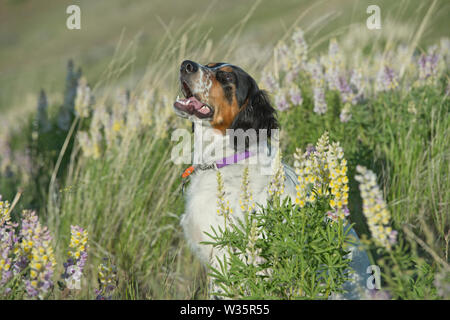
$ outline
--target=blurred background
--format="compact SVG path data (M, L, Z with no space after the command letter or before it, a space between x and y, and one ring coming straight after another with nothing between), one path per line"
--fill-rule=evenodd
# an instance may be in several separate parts
M327 46L329 38L346 34L350 28L359 32L355 25L361 25L360 34L367 34L365 23L368 16L366 9L369 4L377 4L381 7L382 31L373 31L367 35L376 38L383 34L399 34L406 31L408 37L412 37L417 30L432 2L416 0L398 1L358 1L350 0L328 1L296 0L270 1L243 1L239 0L215 1L136 0L131 2L124 0L71 1L63 0L0 0L0 109L3 118L21 118L20 115L34 108L39 90L43 88L51 98L63 89L66 62L70 59L83 68L83 73L91 83L97 83L110 62L117 47L128 48L129 65L117 80L123 87L132 88L154 61L150 57L155 56L163 41L176 40L176 35L188 29L199 35L190 38L209 39L211 48L218 42L228 41L233 50L233 63L244 66L259 67L272 52L274 45L295 26L300 26L306 33L312 50ZM450 1L437 1L430 20L419 40L425 46L448 34ZM75 3L81 7L81 30L68 30L66 26L66 7ZM215 53L211 50L210 59L231 58L230 52L226 58L224 52ZM178 65L167 65L167 72L177 71ZM189 56L179 58L196 59Z

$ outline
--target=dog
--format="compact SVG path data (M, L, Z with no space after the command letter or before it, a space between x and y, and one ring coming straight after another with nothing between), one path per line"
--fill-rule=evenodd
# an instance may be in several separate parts
M225 197L233 211L231 216L235 219L244 219L244 214L239 203L244 164L249 168L249 188L252 192L255 203L266 204L269 196L268 189L274 168L275 148L268 142L275 139L274 133L279 127L275 111L266 92L260 89L254 79L240 67L226 63L211 63L204 65L186 59L181 63L179 74L180 87L184 98L177 98L173 105L176 115L192 121L194 134L194 164L183 173L183 177L190 177L190 183L186 189L185 196L186 200L185 211L181 218L181 225L189 246L202 262L217 267L217 258L222 257L225 253L201 242L212 240L204 232L211 233L212 228L224 227L224 217L217 214L217 175L216 170L220 170L225 188ZM348 292L340 295L332 294L331 299L361 299L365 281L369 261L366 253L358 249L358 242L350 247L349 256L352 260L350 265L355 271L353 278L345 283L344 289ZM293 169L283 163L286 178L284 184L284 197L290 197L295 201L297 177ZM359 238L352 228L349 233L359 242ZM250 131L255 132L252 139L244 134Z

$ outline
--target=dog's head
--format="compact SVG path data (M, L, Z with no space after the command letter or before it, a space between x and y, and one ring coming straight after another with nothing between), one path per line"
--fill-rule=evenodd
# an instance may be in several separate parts
M225 63L210 63L205 66L186 59L180 66L180 84L184 99L177 98L174 104L175 111L179 116L192 119L198 119L209 122L211 126L225 134L226 129L266 129L270 136L270 129L278 128L275 109L271 106L267 93L259 89L254 79L241 68Z

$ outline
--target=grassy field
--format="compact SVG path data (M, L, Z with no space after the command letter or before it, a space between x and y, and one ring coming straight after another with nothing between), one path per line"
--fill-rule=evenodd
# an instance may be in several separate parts
M398 243L394 250L383 250L379 246L367 244L372 262L383 267L383 286L393 299L448 299L449 267L449 147L450 132L448 66L448 39L450 4L445 1L375 1L381 7L382 29L371 31L364 26L370 1L183 1L80 1L82 30L68 30L65 26L67 1L0 1L0 195L12 202L11 221L21 221L23 208L36 210L41 224L49 227L56 264L52 268L55 287L40 298L94 299L98 294L99 265L106 256L115 267L117 281L111 294L114 299L207 299L206 271L185 244L179 224L184 202L181 193L180 172L184 169L170 162L171 131L190 125L174 116L171 105L177 94L177 74L180 62L188 58L199 62L226 61L244 67L267 89L267 75L273 76L279 84L269 93L279 110L284 160L293 165L295 148L306 148L328 130L331 140L340 142L348 162L350 220L366 242L373 238L355 177L357 165L364 165L375 173L391 216L392 227L398 231ZM322 115L316 111L316 80L310 73L310 67L316 62L325 67L333 55L328 49L335 37L339 46L339 66L348 78L359 69L365 82L356 103L345 102L343 88L331 88L327 77L324 98L328 110ZM79 253L88 253L81 290L57 289L69 245ZM298 26L303 30L308 47L306 63L293 79L285 80L298 54L293 48L291 37ZM13 291L0 297L8 299L30 297L29 282L34 266L30 266L4 284ZM280 95L287 95L293 85L302 91L302 105L280 105ZM80 249L71 236L71 225L79 225L89 233L86 247ZM439 52L439 63L424 77L419 57L432 57L434 50ZM77 71L80 66L95 99L86 104L80 97L87 92ZM385 63L396 76L385 89L378 89L386 75L379 71ZM280 41L288 47L288 53L281 56ZM70 121L63 125L64 112L68 112ZM352 116L342 121L344 108ZM37 109L40 89L46 90L40 99ZM19 194L21 199L16 203L12 200ZM108 297L105 287L100 295ZM71 58L75 67L66 65Z

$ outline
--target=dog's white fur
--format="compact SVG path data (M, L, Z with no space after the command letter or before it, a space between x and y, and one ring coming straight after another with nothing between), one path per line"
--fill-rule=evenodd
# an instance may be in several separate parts
M224 227L224 217L217 214L217 177L215 169L197 170L191 176L191 181L186 190L186 201L185 212L181 219L181 224L188 243L197 256L203 263L217 266L217 257L222 257L223 253L209 245L200 244L204 241L212 241L204 232L211 233L212 227L217 230L219 226ZM262 173L269 172L273 165L274 153L270 156L260 151L257 155L259 161L255 164L249 164L249 159L220 168L226 193L225 197L229 202L233 218L242 220L243 216L239 203L243 170L246 164L249 168L249 187L252 193L255 203L263 205L267 202L268 194L267 189L273 176ZM367 269L370 264L366 253L358 248L359 239L353 229L349 232L355 239L355 244L350 246L351 267L355 272L352 277L344 286L347 293L340 295L333 294L330 299L359 299L364 298L363 294L367 277ZM235 153L234 149L225 142L228 138L218 132L216 138L194 142L204 151L203 158L203 163L208 164ZM284 165L286 178L284 195L295 199L296 192L295 188L296 176L292 169ZM201 121L194 117L188 117L194 122L195 130L205 132L211 129L207 121ZM225 146L224 154L217 156L208 156L217 143ZM206 135L197 134L198 138Z

